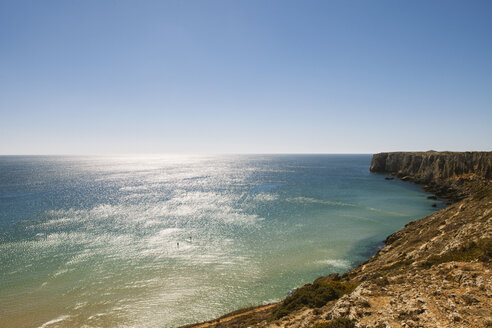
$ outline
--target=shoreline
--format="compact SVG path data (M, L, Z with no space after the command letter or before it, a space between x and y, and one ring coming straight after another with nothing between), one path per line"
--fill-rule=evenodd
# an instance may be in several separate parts
M468 270L481 277L481 281L491 281L490 270L490 222L492 218L492 185L490 180L492 173L492 152L442 153L432 151L412 153L382 153L373 155L370 171L396 177L401 180L419 184L422 189L446 201L447 206L428 216L409 222L405 227L390 235L384 240L384 245L365 261L341 275L333 274L316 279L312 284L307 284L299 288L290 296L280 302L237 310L213 320L186 325L181 328L216 327L316 327L328 327L347 324L343 327L416 327L420 324L430 323L431 317L439 316L446 327L460 327L470 320L477 327L486 327L492 323L482 311L469 316L469 308L483 298L483 304L490 309L492 304L488 297L492 292L480 285L474 296L469 296L477 301L465 302L466 310L463 314L456 310L438 307L429 312L425 299L421 304L405 304L404 299L396 302L394 297L385 300L388 306L400 310L376 311L383 307L380 294L388 294L388 285L395 285L391 294L414 293L413 297L422 299L429 289L435 288L434 293L441 292L443 286L426 285L426 279L447 281L439 272L446 269L450 272ZM332 299L327 298L322 306L314 305L308 300L320 297L328 285L332 288L354 285ZM464 209L470 204L481 208L482 214L478 220ZM456 236L459 224L471 227L465 236ZM457 239L451 253L448 246L453 238ZM441 233L447 225L454 226L446 233ZM436 229L447 238L433 234ZM416 277L426 277L416 285ZM471 159L462 166L463 158ZM398 284L406 286L399 291ZM458 285L453 294L462 287ZM465 255L456 257L461 252Z
M226 325L231 321L247 315L251 315L255 313L260 313L263 311L269 310L274 307L283 302L283 299L282 301L258 305L253 305L245 308L241 308L224 314L217 318L201 322L188 324L176 328L197 328L220 327L230 327ZM352 267L341 274L333 273L326 276L322 276L317 278L318 279L326 277L342 277L358 267L366 263L383 248L387 245L386 240L393 234L390 234L383 240L376 242L369 246L370 250L363 251L367 254L366 260L356 264ZM405 181L414 183L426 192L431 193L439 199L446 201L445 207L435 211L437 212L453 204L452 200L443 195L439 196L430 190L424 188L424 186L412 181ZM386 173L377 173L385 177L393 177L393 175ZM289 292L287 297L296 290L301 287L294 288ZM422 219L423 218L418 218L407 223L407 225L412 222ZM243 327L243 325L239 325L238 327Z

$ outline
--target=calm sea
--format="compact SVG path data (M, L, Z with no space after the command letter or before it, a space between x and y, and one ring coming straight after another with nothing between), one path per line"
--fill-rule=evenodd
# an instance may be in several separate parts
M213 318L242 307L280 300L292 289L332 272L343 272L369 257L387 235L401 228L409 221L430 214L432 202L418 186L396 180L390 181L369 172L370 155L239 155L231 156L76 157L0 157L0 322L3 327L170 327Z

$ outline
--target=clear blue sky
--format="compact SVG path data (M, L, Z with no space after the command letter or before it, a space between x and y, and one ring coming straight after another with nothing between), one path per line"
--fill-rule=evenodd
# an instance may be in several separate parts
M128 153L365 153L396 150L492 150L492 1L348 1L271 1L184 1L65 0L55 1L0 0L0 154L105 154Z

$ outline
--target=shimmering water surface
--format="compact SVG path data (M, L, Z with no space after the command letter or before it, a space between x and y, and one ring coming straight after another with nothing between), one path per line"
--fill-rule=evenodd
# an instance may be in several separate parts
M212 318L238 308L281 299L292 289L325 274L344 271L367 258L379 242L409 221L432 213L431 202L418 186L398 181L386 181L383 176L369 173L370 155L260 155L253 156L65 157L0 157L0 321L3 327L171 327Z

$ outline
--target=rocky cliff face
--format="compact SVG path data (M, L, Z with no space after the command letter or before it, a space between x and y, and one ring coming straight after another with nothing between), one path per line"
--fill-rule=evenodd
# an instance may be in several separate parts
M439 152L429 151L427 152L397 152L381 153L373 155L370 168L370 172L388 173L402 177L408 176L412 181L423 184L441 181L470 174L488 179L492 179L492 152Z
M374 155L371 165L371 171L389 173L406 180L422 183L426 186L442 192L457 203L426 217L412 222L404 228L388 237L385 242L386 246L376 253L372 258L341 276L335 274L318 278L314 283L303 286L282 302L237 311L216 320L188 327L239 327L350 328L465 327L492 327L492 160L492 152L447 153L427 152L422 153L383 153Z
M442 197L456 201L464 198L470 194L472 189L476 189L476 185L482 185L492 178L492 152L441 152L429 151L427 152L398 152L380 153L374 155L371 162L370 171L376 173L386 173L397 176L403 180L422 184L425 189Z

